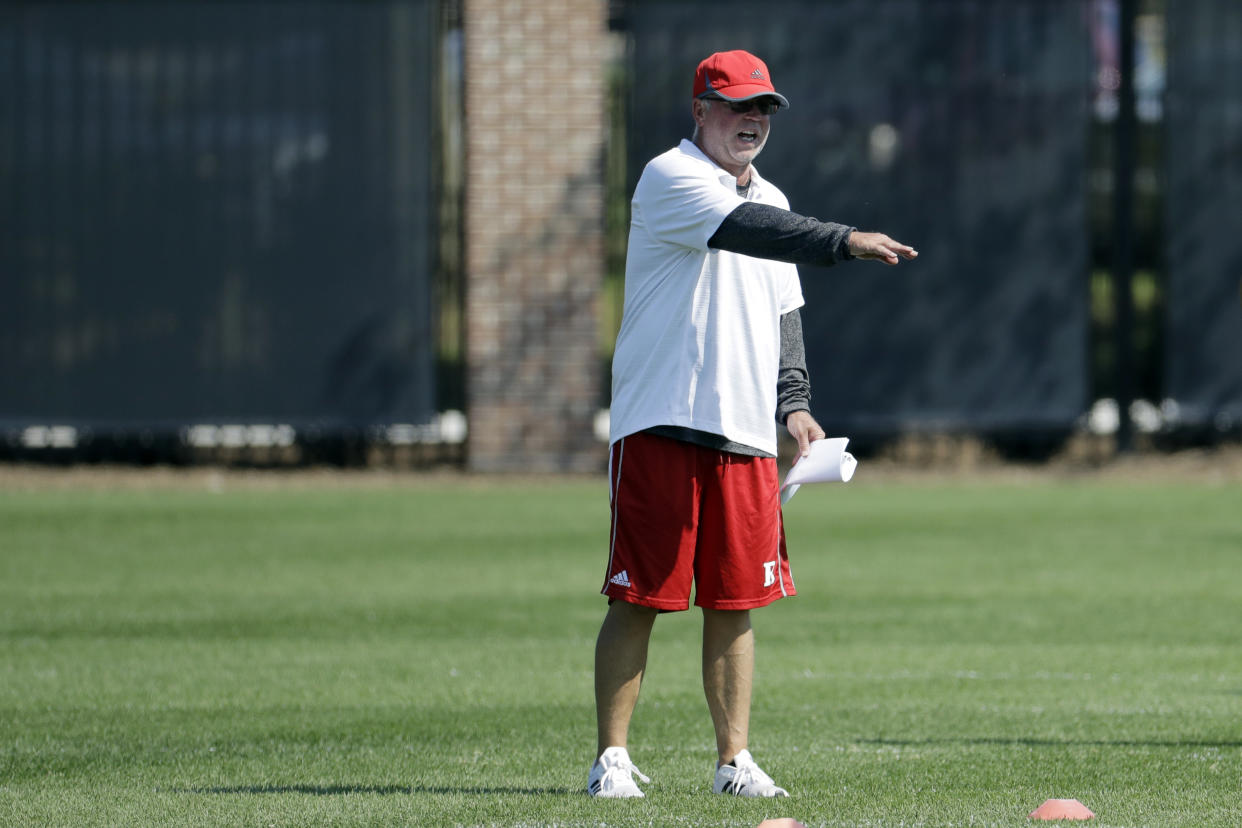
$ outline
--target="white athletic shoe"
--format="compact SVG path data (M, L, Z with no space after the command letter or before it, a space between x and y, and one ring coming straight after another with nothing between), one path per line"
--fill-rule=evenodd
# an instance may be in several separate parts
M643 798L644 794L634 781L631 774L637 775L643 782L650 782L649 778L640 771L632 762L625 747L608 747L594 764L590 771L588 781L588 791L592 796L607 798Z
M790 793L778 786L774 782L754 761L748 750L743 750L735 756L732 764L719 767L716 771L713 789L715 793L720 793L751 797L788 797Z

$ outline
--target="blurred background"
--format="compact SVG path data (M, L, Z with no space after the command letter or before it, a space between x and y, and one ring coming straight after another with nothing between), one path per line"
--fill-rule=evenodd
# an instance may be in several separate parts
M760 3L725 0L407 0L403 2L15 2L0 7L0 461L455 466L477 471L596 471L604 468L611 351L620 318L629 197L645 162L690 134L690 86L697 62L713 51L740 48L759 54L793 107L776 115L759 167L801 213L887 233L920 249L920 260L894 269L867 263L801 271L813 412L830 433L848 435L858 455L947 439L1016 458L1163 450L1242 439L1242 5L1230 0L770 0Z

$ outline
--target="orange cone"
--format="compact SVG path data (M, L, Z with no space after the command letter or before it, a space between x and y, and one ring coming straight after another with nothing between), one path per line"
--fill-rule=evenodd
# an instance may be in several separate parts
M1048 799L1038 808L1029 814L1029 819L1042 820L1086 820L1091 819L1095 816L1093 812L1076 799Z
M767 819L760 823L758 828L805 828L804 824L792 818L776 818L774 819Z

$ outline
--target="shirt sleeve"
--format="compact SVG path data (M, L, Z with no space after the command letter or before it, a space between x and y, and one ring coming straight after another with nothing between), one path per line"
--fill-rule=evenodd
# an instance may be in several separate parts
M702 251L710 249L708 242L726 217L746 201L722 184L707 164L689 164L661 157L648 164L635 190L634 205L640 211L646 231L654 240Z
M804 339L799 310L795 309L780 316L780 364L777 382L777 408L776 415L778 422L784 424L791 413L800 410L809 410L811 392L808 372L806 367Z
M721 222L708 241L709 247L756 257L798 264L827 266L853 258L848 249L849 236L856 228L831 222L825 222L767 204L744 202L732 210Z

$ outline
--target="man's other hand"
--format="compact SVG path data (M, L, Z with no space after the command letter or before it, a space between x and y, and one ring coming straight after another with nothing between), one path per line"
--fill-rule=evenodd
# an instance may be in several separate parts
M786 426L790 434L798 443L799 448L798 457L794 459L795 464L798 459L809 455L811 443L816 440L824 439L827 435L807 410L799 410L791 413L786 419Z

